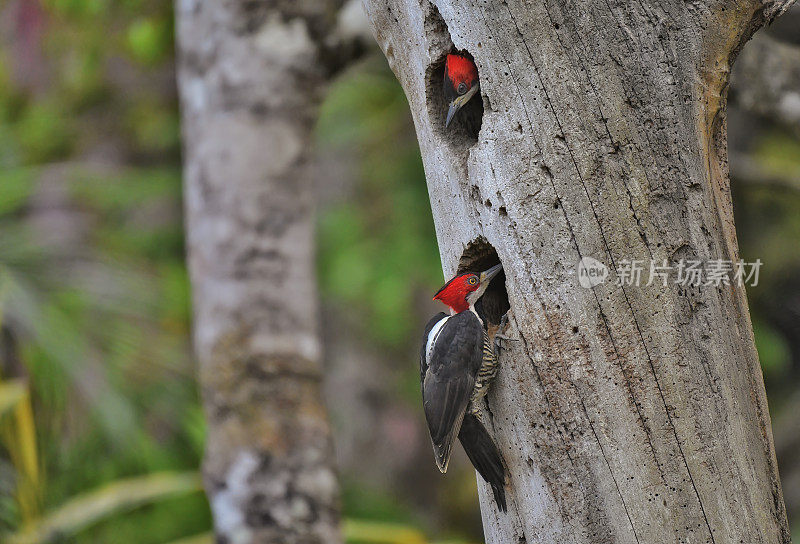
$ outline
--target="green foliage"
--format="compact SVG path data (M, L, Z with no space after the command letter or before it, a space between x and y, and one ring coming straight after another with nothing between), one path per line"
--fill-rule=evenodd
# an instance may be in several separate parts
M344 526L344 532L346 541L350 544L426 544L428 541L421 532L400 524L381 523L359 520L346 520Z
M27 523L32 521L38 515L41 499L41 478L36 436L29 388L22 379L0 382L0 441L8 452L11 461L16 469L15 496L21 519Z
M37 432L42 438L41 452L49 477L46 495L49 508L64 502L78 491L129 475L158 470L194 468L198 466L204 432L188 354L188 283L185 270L179 220L179 179L175 171L147 170L118 177L90 178L78 171L66 176L73 205L84 214L97 217L95 235L88 238L81 266L92 271L92 278L76 277L52 250L32 244L26 228L15 229L16 217L36 190L25 190L26 180L33 185L42 172L35 169L15 172L15 188L0 217L0 229L18 236L0 238L0 264L5 276L2 305L20 341L19 357L26 363L37 406ZM176 538L182 530L202 530L209 525L208 515L176 517L174 511L183 507L169 504L151 507L135 529L152 522L167 526L166 519L172 519ZM146 209L174 211L163 224L138 217ZM116 532L129 518L127 514L112 522ZM19 516L8 509L1 517L8 523ZM208 509L194 500L196 513ZM91 389L86 389L86 375L92 376ZM125 184L134 188L128 191L119 190Z
M346 544L468 544L459 540L454 540L431 542L419 531L406 525L388 522L380 522L356 519L345 519L343 525L343 531ZM209 532L170 542L170 544L211 544L215 541L213 534Z
M16 531L37 515L28 496L44 498L43 508L71 527L69 542L154 542L208 530L210 518L204 496L197 494L166 500L142 497L121 479L166 471L195 471L199 465L205 428L194 384L189 345L189 294L182 235L177 106L172 85L155 85L172 66L172 3L94 0L45 0L31 26L42 39L24 60L13 57L19 49L0 49L0 316L13 345L2 344L0 366L19 374L18 381L6 381L0 396L11 403L11 384L26 383L31 412L25 429L19 402L0 422L5 439L0 444L0 534ZM87 524L82 522L93 515L83 493L107 486L125 500ZM33 80L19 79L20 67L35 76ZM54 518L40 518L34 527L47 527ZM34 479L31 466L43 469ZM133 504L148 504L130 512Z
M761 258L769 269L772 277L786 272L795 272L800 264L800 255L795 251L787 251L787 241L800 239L800 193L786 188L756 185L737 187L741 194L736 201L742 203L735 208L744 257ZM782 177L800 177L800 142L784 133L776 131L767 134L757 142L754 156L766 173Z
M756 346L759 354L759 357L764 373L769 376L777 376L785 374L788 370L791 362L791 356L789 348L785 338L772 327L760 319L755 318L753 321L753 328Z
M20 146L23 151L22 161L27 164L32 164L57 160L64 158L70 150L71 138L70 129L58 102L53 101L47 102L36 102L29 105L22 113L16 124Z
M773 131L768 133L759 140L755 153L762 164L766 168L768 173L771 173L784 176L800 176L800 140L782 131Z
M18 211L28 200L34 187L32 180L32 170L25 168L0 170L0 185L3 189L3 196L0 200L0 217L8 215Z
M322 149L337 153L349 153L361 159L361 169L353 173L359 181L353 198L324 211L319 224L319 276L322 292L360 310L365 316L365 326L376 340L390 347L403 347L416 327L414 309L415 295L418 290L432 291L441 280L441 272L431 213L419 151L410 126L408 107L401 90L385 65L370 64L348 74L334 85L323 107L318 127L319 144Z
M116 481L102 488L71 499L51 513L28 526L10 539L10 544L35 544L51 542L57 539L72 538L79 532L103 519L121 511L126 511L176 495L198 492L202 489L200 476L194 472L188 473L155 473L140 477ZM138 542L144 542L148 540L146 536L142 536L141 528L137 528Z
M401 503L397 497L385 494L382 490L373 489L359 482L351 481L346 478L340 478L340 482L343 504L348 515L365 520L389 520L409 526L414 524L415 515L409 505Z
M107 0L47 0L46 4L52 8L54 12L72 17L78 19L86 19L103 15L108 10L108 4Z
M163 60L167 56L171 42L170 21L156 18L139 18L129 25L127 33L127 44L134 58L144 64L154 64Z
M791 361L790 342L777 323L786 319L776 314L784 300L791 300L797 291L797 271L800 267L800 254L790 248L796 248L800 235L800 193L788 186L738 184L734 188L736 220L742 258L749 263L759 258L763 263L758 286L748 288L755 339L765 377L768 382L775 385L770 392L770 404L778 407L787 387L791 390L792 382L784 380L790 371ZM792 136L781 131L770 131L757 140L753 154L754 159L767 175L779 178L800 178L800 142Z

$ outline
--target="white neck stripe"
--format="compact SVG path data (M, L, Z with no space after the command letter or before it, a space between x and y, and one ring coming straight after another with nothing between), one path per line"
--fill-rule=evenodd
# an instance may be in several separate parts
M433 327L428 335L426 346L426 363L430 364L430 358L431 358L433 349L435 345L436 340L444 325L452 316L446 316L436 323Z

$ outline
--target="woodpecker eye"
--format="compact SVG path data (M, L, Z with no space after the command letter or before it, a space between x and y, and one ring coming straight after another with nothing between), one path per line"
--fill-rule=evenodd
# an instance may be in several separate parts
M478 283L478 279L474 276L473 276L469 278L468 283L471 285L475 285Z
M464 82L460 82L457 88L458 95L462 95L466 93L468 89L467 86Z

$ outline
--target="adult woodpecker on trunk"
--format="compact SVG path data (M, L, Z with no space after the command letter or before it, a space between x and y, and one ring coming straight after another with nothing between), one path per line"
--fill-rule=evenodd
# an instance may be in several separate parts
M446 472L452 451L453 443L457 435L474 467L491 487L497 504L501 511L506 511L505 488L506 473L502 458L484 424L482 404L489 385L496 373L497 363L493 347L484 324L475 309L475 304L484 293L492 279L502 271L502 265L497 265L478 275L471 273L458 275L443 286L434 297L450 307L450 314L439 313L428 322L423 339L420 357L420 372L424 410L438 467L442 473Z
M456 113L469 102L479 89L479 80L476 66L472 59L465 55L457 53L447 54L445 65L443 88L444 95L449 104L445 125L448 127Z

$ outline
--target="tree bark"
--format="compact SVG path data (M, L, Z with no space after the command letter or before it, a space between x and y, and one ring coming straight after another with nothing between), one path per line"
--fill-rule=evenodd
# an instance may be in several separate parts
M676 283L615 286L615 270L626 259L675 265L682 259L739 261L729 188L725 107L731 63L748 37L790 5L791 1L698 0L694 2L569 0L478 2L463 0L364 0L374 34L407 95L422 152L445 275L479 263L481 251L496 250L506 272L510 309L507 335L519 340L504 343L498 377L489 395L494 434L510 472L508 515L497 512L486 484L478 485L487 542L601 543L704 542L786 543L790 541L763 385L744 289L736 285L684 287ZM468 50L478 65L483 113L479 134L462 127L445 131L441 79L443 58L452 48ZM612 269L607 281L590 289L579 286L575 264L590 255Z
M320 344L317 323L318 312L313 261L314 203L309 151L311 135L324 85L347 51L332 49L335 18L341 1L259 2L177 0L176 9L179 50L179 78L185 148L185 201L188 253L194 303L194 337L208 430L204 475L218 541L233 543L259 542L302 543L340 542L338 494L327 415L321 399Z

